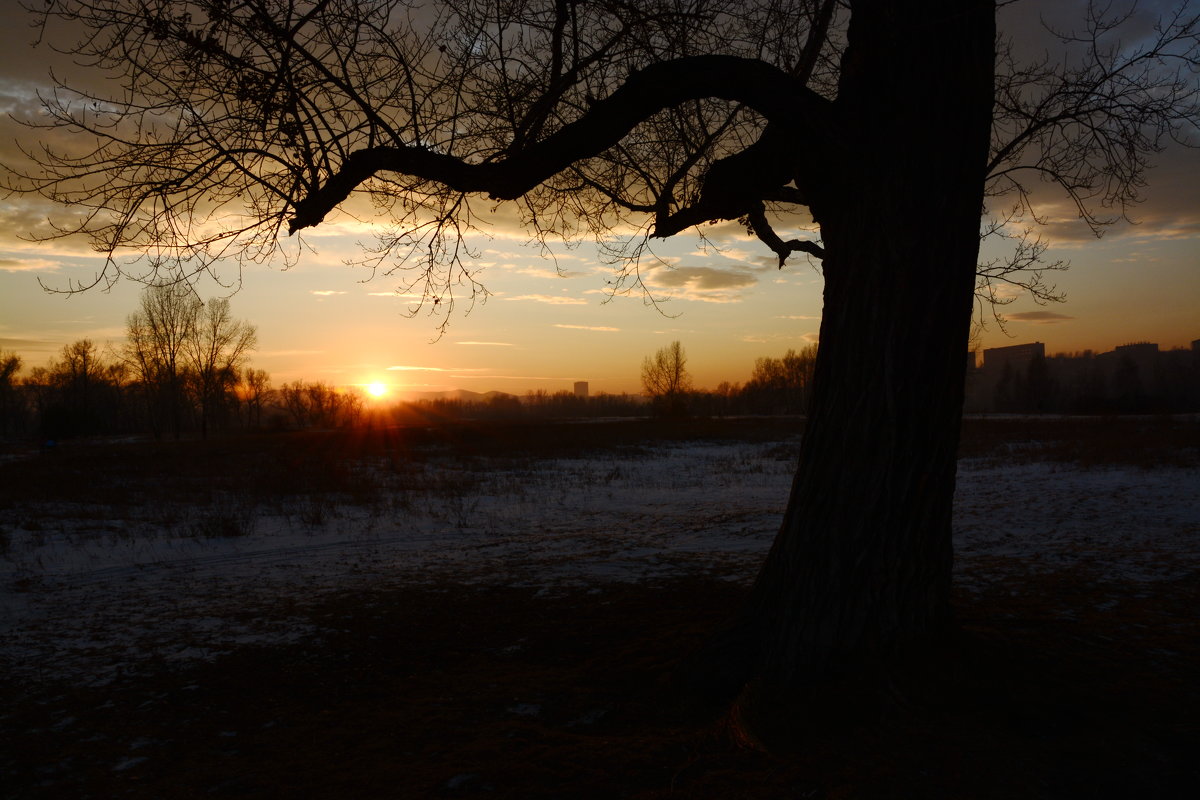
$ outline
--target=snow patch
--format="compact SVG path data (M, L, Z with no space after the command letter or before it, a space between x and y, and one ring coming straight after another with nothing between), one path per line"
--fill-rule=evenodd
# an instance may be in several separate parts
M703 575L727 581L752 581L780 523L795 467L792 458L780 458L781 443L696 443L637 453L608 453L592 458L478 464L470 471L451 457L417 466L422 482L445 490L400 498L387 510L317 497L320 515L241 507L243 536L198 536L185 524L154 524L126 509L27 508L22 522L0 524L9 546L0 554L0 667L16 678L57 677L98 685L132 673L147 659L182 661L213 658L245 644L293 642L323 634L303 610L327 593L446 582L536 587L548 594L569 587ZM1010 578L1014 565L1033 572L1083 568L1100 580L1153 583L1185 576L1200 567L1200 471L1193 469L1093 469L1050 463L1004 464L992 459L960 462L955 518L956 581L976 591ZM181 508L170 515L183 520L199 517L205 509Z

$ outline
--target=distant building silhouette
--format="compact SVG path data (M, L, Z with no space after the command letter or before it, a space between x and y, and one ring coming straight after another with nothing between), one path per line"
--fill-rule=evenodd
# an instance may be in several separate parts
M993 369L1002 370L1006 364L1015 367L1025 367L1036 358L1045 358L1045 344L1040 342L1035 342L988 349L983 350L983 369L988 370Z
M981 364L976 368L974 354L968 356L964 407L968 412L1061 413L1165 413L1200 410L1200 340L1194 340L1189 349L1160 350L1158 343L1136 342L1122 345L1109 352L1097 354L1090 351L1046 357L1044 343L1037 342L985 349Z
M574 395L578 398L583 399L587 399L589 395L589 385L587 381L578 381L574 383Z
M1031 390L1038 391L1045 380L1044 369L1036 365L1045 365L1045 345L1041 341L1002 347L983 349L983 364L976 370L968 361L968 375L966 387L966 409L970 411L999 411L1006 412L1024 410L1030 405Z

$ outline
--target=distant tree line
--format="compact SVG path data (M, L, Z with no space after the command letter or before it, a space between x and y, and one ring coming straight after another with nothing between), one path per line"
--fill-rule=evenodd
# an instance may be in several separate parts
M663 417L745 415L798 415L806 413L810 397L817 345L810 345L798 351L790 349L780 358L762 357L755 361L750 378L743 384L722 382L713 391L692 389L692 377L686 370L687 355L677 340L644 360L642 370L643 386L655 415Z
M282 385L273 398L278 406L287 412L287 427L328 429L355 425L362 419L364 410L364 398L360 392L339 390L325 382L306 382L298 380ZM273 427L280 427L285 423L276 416L273 420Z
M149 434L179 438L185 430L207 436L210 430L256 424L269 379L265 373L247 368L248 355L257 343L255 327L232 316L229 299L217 298L203 302L186 285L149 286L141 296L138 309L127 317L125 343L102 348L86 337L68 344L44 366L34 366L22 375L22 359L14 353L0 353L0 435L6 438L38 436L45 441L96 434Z
M817 345L811 345L799 351L789 350L780 358L762 357L755 361L750 378L743 384L723 382L713 390L696 389L687 367L687 354L680 342L672 342L644 360L642 366L643 394L599 394L581 397L570 391L549 392L541 390L519 396L501 393L471 399L448 397L396 404L383 413L387 424L430 425L459 420L575 419L652 416L661 418L708 417L739 415L801 415L805 413L810 396Z
M438 425L464 420L572 419L660 416L804 415L809 405L817 345L757 359L745 384L722 382L713 390L695 390L683 346L675 341L642 362L643 393L581 396L569 391L534 391L521 396L499 393L473 399L450 397L403 402L369 408L362 393L321 382L293 381L273 389L270 374L247 364L256 339L254 326L232 318L228 299L216 299L203 303L183 289L153 286L142 295L139 309L128 317L125 344L101 348L87 338L69 344L47 364L22 372L22 360L17 354L0 352L0 438L40 437L46 440L96 434L207 435L214 430L337 428L361 424ZM1159 351L1155 345L1128 345L1112 353L1059 354L970 370L967 380L967 410L1004 413L1171 413L1200 411L1200 349Z

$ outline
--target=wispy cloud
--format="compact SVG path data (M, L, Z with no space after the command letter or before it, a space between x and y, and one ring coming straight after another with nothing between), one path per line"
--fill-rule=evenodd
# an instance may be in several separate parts
M583 305L588 304L586 300L574 297L554 295L536 294L523 295L504 298L505 300L514 301L525 300L556 305Z
M647 278L647 282L652 284L655 288L665 288L678 290L680 295L686 299L719 303L741 302L741 290L757 283L757 278L749 272L739 269L720 269L702 266L691 266L654 270Z
M604 332L616 332L620 330L619 328L606 326L592 326L568 324L554 324L553 327L566 329L581 330Z
M466 375L456 374L449 377L464 379L509 380L548 381L562 381L569 380L560 377L546 376L513 375L503 374L482 374Z
M0 258L0 271L14 272L33 271L57 271L61 265L57 262L42 258L13 258Z
M535 265L501 265L513 273L530 277L547 279L576 278L587 276L588 272L583 270L570 270L559 264L551 263L543 266Z
M818 320L822 317L818 315L783 315L774 317L775 319L798 320Z
M0 348L27 351L35 351L42 352L56 350L61 347L61 343L42 339L14 338L0 337Z
M669 270L656 270L652 277L655 284L672 287L680 287L687 286L703 290L738 288L753 285L757 279L753 276L741 270L726 270L701 266L681 267Z
M396 365L387 367L386 371L402 371L452 373L477 372L486 370L488 368L445 368L424 366L406 365Z
M809 332L798 335L786 334L755 335L751 333L740 338L743 342L759 344L766 344L776 342L791 342L798 341L808 344L813 344L817 342L820 335L816 332Z
M469 341L459 341L454 344L469 346L485 346L508 347L516 346L512 343L506 342Z
M265 357L280 357L299 356L318 355L324 353L324 350L307 350L293 349L291 350L282 350L256 351L254 355Z
M394 291L384 291L382 292L368 292L366 296L373 297L382 297L406 299L421 299L422 295L418 293L405 293Z
M1142 222L1141 227L1133 227L1129 228L1129 234L1138 239L1155 240L1188 240L1200 237L1200 220L1194 219L1150 219Z
M746 262L752 260L757 255L752 253L748 250L735 247L722 247L718 248L714 248L714 252L721 257L731 260L741 262Z
M1009 320L1039 324L1054 324L1076 319L1072 316L1048 311L1033 311L1008 314L1004 315Z
M310 294L322 297L347 294L345 291L331 290L310 290Z

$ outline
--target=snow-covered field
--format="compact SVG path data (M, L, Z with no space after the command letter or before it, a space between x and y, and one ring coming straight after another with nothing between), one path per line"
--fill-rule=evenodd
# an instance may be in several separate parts
M208 658L246 643L278 643L321 634L302 609L326 593L409 584L485 583L544 587L545 591L609 581L652 581L694 574L748 582L769 547L783 511L794 465L795 443L693 443L576 459L479 462L467 471L461 459L430 460L417 465L413 478L438 492L404 493L360 503L334 498L310 498L296 508L260 508L235 499L205 507L23 506L17 518L0 520L0 668L15 678L65 678L98 686L137 669L147 660ZM1026 458L961 461L955 527L958 585L980 592L1025 573L1076 570L1095 580L1153 585L1195 573L1200 563L1200 468L1085 467Z

